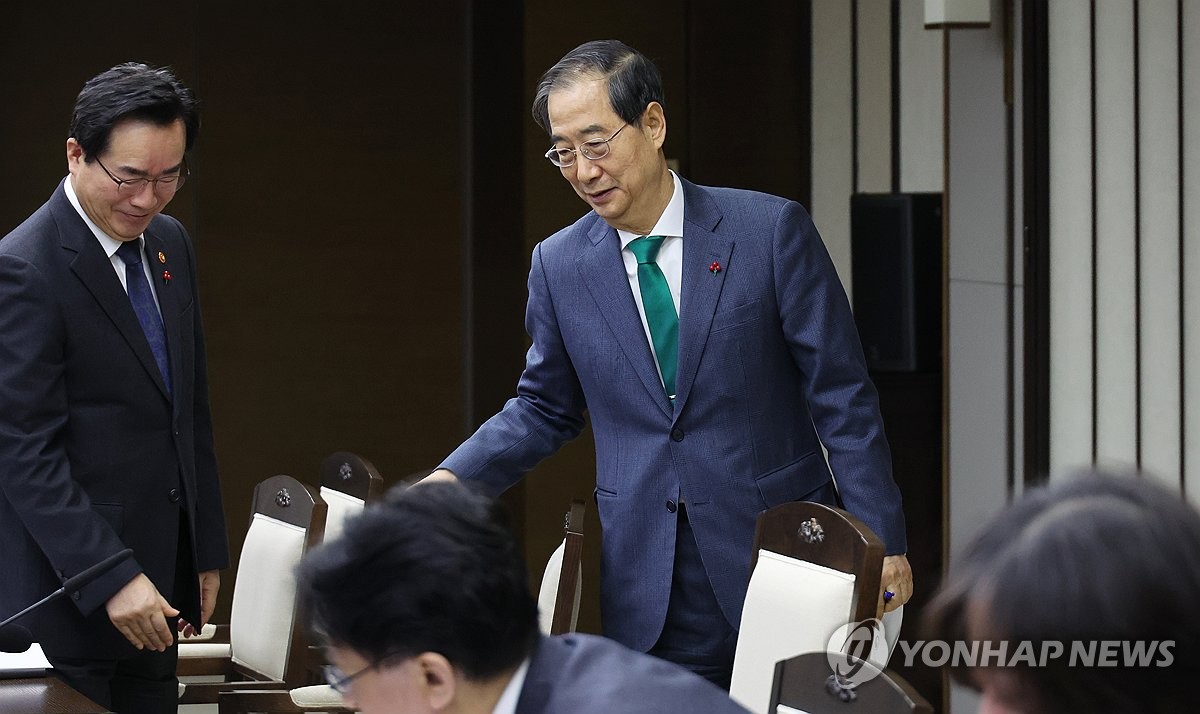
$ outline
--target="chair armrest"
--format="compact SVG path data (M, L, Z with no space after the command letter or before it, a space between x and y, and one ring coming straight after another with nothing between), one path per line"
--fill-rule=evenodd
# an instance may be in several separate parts
M228 644L230 641L230 628L228 624L223 624L217 625L210 623L202 628L201 632L191 636L186 636L180 633L178 640L181 644L186 643L195 643L199 642Z
M326 712L330 714L350 714L354 711L345 707L329 703L306 703L303 691L310 688L306 687L286 692L275 690L245 690L222 692L218 695L218 710L220 714L245 714L256 713L279 714L299 714L305 712ZM303 703L297 704L295 699L300 699Z
M233 673L232 661L227 653L223 656L180 656L177 661L176 672L177 676L211 676L218 675L227 676Z
M287 697L288 684L281 681L251 681L187 683L184 691L179 700L179 704L207 704L218 703L218 698L221 693L226 692L248 690L280 690L283 695Z

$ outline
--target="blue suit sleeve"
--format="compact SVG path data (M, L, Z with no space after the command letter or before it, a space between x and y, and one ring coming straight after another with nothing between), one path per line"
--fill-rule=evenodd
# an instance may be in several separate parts
M478 483L486 493L497 495L513 485L541 461L556 452L563 444L579 435L584 425L583 414L586 407L584 395L558 325L553 298L540 245L534 249L528 283L529 294L526 312L526 329L531 339L524 370L518 383L517 395L508 401L500 412L488 420L439 466L453 471L462 480Z
M805 377L806 395L817 433L828 452L828 460L844 507L866 523L886 544L888 555L907 552L905 525L900 494L892 475L890 450L886 440L875 387L869 379L861 345L847 297L823 243L809 216L800 205L790 201L781 213L774 236L774 277L784 333L795 361Z

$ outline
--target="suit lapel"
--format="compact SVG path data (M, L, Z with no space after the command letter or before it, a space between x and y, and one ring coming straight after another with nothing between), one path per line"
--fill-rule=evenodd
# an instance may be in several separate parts
M671 415L672 408L666 396L630 288L620 251L620 241L616 231L597 218L588 235L592 245L577 258L576 266L596 305L643 385L666 415Z
M730 262L735 241L714 232L722 217L718 207L709 194L695 185L681 179L685 196L685 208L679 349L679 362L676 385L677 391L677 413L686 404L708 337L716 307ZM714 263L721 267L715 272L711 269Z
M172 385L179 385L179 366L181 362L180 306L177 291L172 289L170 280L162 276L169 275L170 262L163 243L152 225L145 233L147 259L150 267L151 283L156 294L166 336L169 356L169 368L172 373ZM157 380L168 399L163 381Z
M128 344L151 378L165 397L167 393L150 347L128 297L115 273L112 263L94 236L70 203L60 185L52 209L60 227L60 242L64 249L75 254L70 263L70 268L90 292Z

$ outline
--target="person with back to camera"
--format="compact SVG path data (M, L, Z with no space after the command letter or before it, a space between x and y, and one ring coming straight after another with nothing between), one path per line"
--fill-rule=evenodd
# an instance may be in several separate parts
M874 386L870 382L847 297L814 224L799 203L758 192L695 185L668 169L663 147L668 132L661 75L648 57L613 39L577 46L544 74L532 110L552 146L545 156L591 210L582 218L539 243L532 254L525 325L532 341L515 397L446 459L434 477L456 476L498 494L583 430L587 413L597 447L595 496L602 530L601 603L604 633L629 647L681 664L728 689L747 582L756 516L767 508L798 499L843 506L875 532L886 544L879 605L891 612L912 596L904 520Z
M456 482L432 483L393 488L386 498L348 521L342 537L311 552L300 565L298 575L302 605L318 638L327 642L327 679L344 697L347 705L366 714L452 712L456 714L700 714L745 714L745 710L712 684L672 664L631 650L605 638L586 635L541 636L538 629L537 603L530 590L527 571L500 504Z
M927 607L923 622L926 638L950 642L1006 643L1004 666L995 666L997 661L962 663L952 670L957 679L982 692L981 714L1056 714L1066 712L1153 714L1197 711L1195 687L1200 678L1200 514L1176 491L1169 491L1152 478L1092 472L1048 487L1032 489L985 527L963 554L952 562L950 575ZM1022 642L1028 642L1026 657L1019 656Z

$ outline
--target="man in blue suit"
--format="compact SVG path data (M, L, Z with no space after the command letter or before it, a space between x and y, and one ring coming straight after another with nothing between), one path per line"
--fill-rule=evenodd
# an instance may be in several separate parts
M544 74L532 110L553 144L546 156L592 211L534 248L525 327L533 340L515 397L444 461L442 470L498 494L580 432L589 413L597 451L596 499L603 531L602 612L605 634L634 649L660 655L727 687L748 576L755 517L766 508L795 499L840 504L871 527L887 545L880 602L890 611L908 600L912 587L900 495L891 475L890 453L846 296L818 233L803 208L795 202L755 192L696 186L668 170L662 147L667 129L660 73L646 57L617 41L597 41L578 46Z
M212 613L228 556L208 397L205 352L192 245L181 223L161 213L187 178L186 154L200 126L194 98L169 71L128 62L87 81L77 98L65 146L68 174L41 208L0 241L0 531L5 577L0 580L0 616L12 614L61 586L64 580L128 548L134 554L91 583L37 611L24 620L59 674L94 700L119 712L176 712L175 635L176 626L200 628Z
M632 651L608 639L586 635L540 636L536 601L529 589L527 571L500 504L457 483L429 483L392 490L385 499L349 521L342 536L307 555L299 570L299 591L314 630L326 641L326 680L344 696L346 705L365 714L401 712L457 712L461 714L612 714L616 712L644 712L648 714L745 714L745 710L717 687L667 662Z

